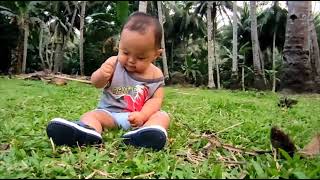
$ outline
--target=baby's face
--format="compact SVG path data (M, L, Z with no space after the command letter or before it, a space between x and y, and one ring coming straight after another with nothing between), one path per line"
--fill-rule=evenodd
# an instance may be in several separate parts
M125 29L122 32L119 44L119 51L118 55L119 61L124 67L127 71L137 73L143 73L149 66L161 53L161 49L157 49L155 46L155 39L153 31L149 28L145 34L141 34L138 32Z

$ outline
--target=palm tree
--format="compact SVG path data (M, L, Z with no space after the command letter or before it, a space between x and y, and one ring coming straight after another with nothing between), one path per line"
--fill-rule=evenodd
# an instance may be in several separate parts
M81 75L84 75L84 70L83 53L83 33L84 23L85 11L86 5L86 1L83 1L81 5L80 22L80 42L79 46L80 50L79 48L80 58L80 69Z
M64 56L67 46L67 41L68 43L70 38L75 34L73 30L75 25L79 30L80 22L78 7L78 1L59 1L55 2L49 2L46 8L51 17L50 26L55 28L52 28L54 36L53 40L53 46L55 46L53 63L54 61L53 73L61 72L63 68L63 64Z
M213 2L211 2L209 1L207 5L208 5L207 12L207 24L208 42L208 87L211 88L215 88L215 85L213 75L213 64L214 60L213 47L212 36L212 32L213 26L211 13L212 11Z
M141 12L145 12L146 14L147 10L147 5L148 1L139 1L139 11Z
M41 20L38 18L34 17L30 17L30 15L35 9L37 4L42 2L30 1L23 1L19 2L8 2L7 6L11 7L11 9L6 7L0 6L0 13L4 14L12 18L19 28L20 33L17 48L16 47L17 53L17 58L16 56L17 62L16 69L17 73L21 73L19 72L25 73L26 69L27 51L28 47L29 25L31 23L39 22ZM22 61L21 58L21 54L23 54L22 57ZM23 36L23 41L22 39Z
M276 1L274 3L274 14L276 18L274 29L273 41L272 52L272 66L273 80L272 91L275 92L276 84L276 80L275 63L275 48L276 48L275 44L276 40L276 35L278 27L279 19L280 17L277 11L276 12L276 7L280 6L279 5L279 3L280 2Z
M286 30L286 38L284 48L283 69L283 73L281 79L280 89L284 91L302 92L314 90L314 83L312 77L312 71L311 66L308 59L309 50L308 41L308 27L309 16L311 11L310 6L311 1L288 1L288 14Z
M165 45L164 36L163 20L162 11L162 1L157 1L158 11L158 15L159 21L161 25L162 29L162 36L161 45L163 50L162 55L163 68L164 74L165 79L167 80L169 79L169 75L167 61Z
M87 1L86 6L85 30L84 54L85 74L87 75L91 74L95 70L104 62L105 58L116 55L118 50L118 43L120 35L120 31L121 27L125 22L128 17L129 11L133 11L134 7L127 1L119 1L115 2L109 1ZM138 6L136 4L136 9Z
M201 43L197 45L196 49L200 51L199 47L201 47L201 53L203 49L202 58L207 57L207 48L202 49L203 45L203 37L205 37L207 32L206 31L207 28L206 23L201 17L196 14L192 12L192 8L193 2L170 1L163 3L163 14L165 15L164 30L165 28L164 34L166 46L167 47L166 52L168 58L168 62L169 68L170 73L175 73L175 71L184 71L185 74L184 65L189 60L190 56L195 55L190 51L194 51L189 46L195 46L201 38ZM196 58L203 68L206 73L201 73L207 77L207 61L203 63L200 58Z
M252 43L253 57L254 77L254 87L257 89L262 90L266 88L266 84L265 84L263 72L262 70L261 55L259 55L260 47L258 38L257 27L256 8L256 2L254 1L250 1L250 7L251 27L251 37Z
M238 52L237 43L238 45L237 36L237 22L238 24L237 17L237 1L234 1L233 6L233 23L232 21L233 28L233 40L232 42L233 46L233 50L232 67L232 73L231 78L234 84L233 85L234 87L237 83L238 85L238 67L237 50Z
M309 23L310 27L309 29L310 31L309 35L310 45L310 54L309 52L311 66L314 79L315 79L315 83L318 85L320 85L320 56L318 40L316 29L315 25L314 20L313 14L311 14Z

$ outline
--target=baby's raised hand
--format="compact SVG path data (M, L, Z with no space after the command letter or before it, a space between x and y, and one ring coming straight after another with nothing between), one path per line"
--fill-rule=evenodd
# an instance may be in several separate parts
M111 77L114 71L115 67L115 62L111 61L106 61L101 65L100 70L100 71L103 77L107 78L109 80Z
M140 112L133 112L129 114L128 119L132 127L141 127L147 119L146 115Z

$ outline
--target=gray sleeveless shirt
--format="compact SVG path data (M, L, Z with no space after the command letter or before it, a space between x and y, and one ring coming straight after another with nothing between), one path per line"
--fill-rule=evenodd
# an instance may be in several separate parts
M104 88L101 97L100 101L98 105L98 109L104 109L110 112L127 112L140 111L146 101L152 97L154 93L159 87L164 85L164 77L153 79L146 79L138 77L126 71L126 69L121 65L117 59L116 63L116 67L112 79L111 84L110 84Z

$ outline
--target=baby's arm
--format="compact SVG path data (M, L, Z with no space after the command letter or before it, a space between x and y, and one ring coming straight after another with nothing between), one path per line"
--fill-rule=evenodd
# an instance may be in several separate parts
M149 119L151 115L152 115L158 111L160 110L163 101L164 95L164 91L163 87L159 87L155 92L153 96L146 102L140 112L144 114L146 117L146 119Z
M153 96L146 102L140 112L131 112L128 118L129 121L133 127L139 127L143 125L153 114L160 110L164 96L164 91L163 87L159 87L155 92Z
M129 117L129 121L133 127L137 127L141 126L155 113L160 110L164 97L164 89L161 85L154 93L152 97L148 100L145 103L142 108L140 112L134 112L130 113ZM161 70L155 67L156 74L154 78L158 78L163 77Z
M101 67L94 72L91 77L91 81L93 85L97 88L102 88L106 86L107 84L111 79L114 72L116 61L117 56L113 56L109 58L101 65Z

